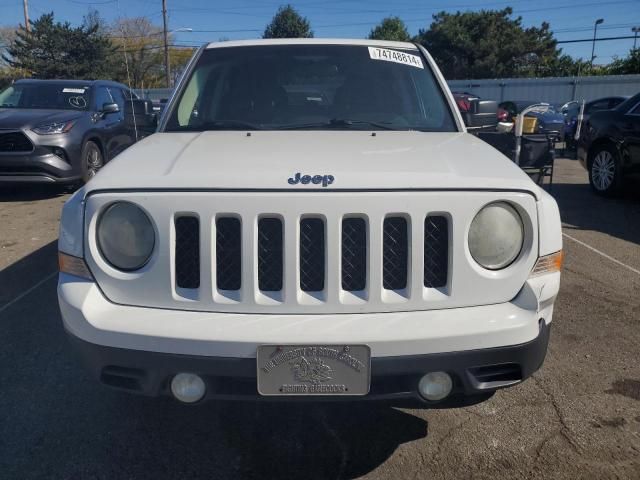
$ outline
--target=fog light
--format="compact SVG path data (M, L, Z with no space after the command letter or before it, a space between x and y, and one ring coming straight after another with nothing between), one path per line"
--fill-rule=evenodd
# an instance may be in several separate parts
M452 389L453 385L452 379L450 375L444 372L430 372L423 376L420 380L418 385L418 389L421 396L430 401L438 401L443 399L449 395Z
M171 380L171 391L175 398L185 403L193 403L198 401L203 398L206 390L205 384L202 378L197 375L189 373L179 373Z

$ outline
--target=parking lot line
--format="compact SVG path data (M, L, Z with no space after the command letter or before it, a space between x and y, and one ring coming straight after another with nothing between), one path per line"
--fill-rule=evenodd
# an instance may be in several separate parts
M627 269L636 274L640 275L640 270L634 268L612 257L590 245L571 236L563 232L563 235L573 241L598 254L603 257Z
M43 284L57 275L59 271L55 271L47 276L25 291L20 294L16 297L4 305L0 307L0 313L12 306L14 304L21 300L38 288Z

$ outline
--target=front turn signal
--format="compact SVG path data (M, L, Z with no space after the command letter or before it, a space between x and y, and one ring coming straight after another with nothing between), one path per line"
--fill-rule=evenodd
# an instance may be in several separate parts
M69 255L62 252L58 252L58 261L60 273L65 273L90 280L94 280L83 258L81 258Z
M545 256L539 257L529 277L533 277L545 274L561 271L564 259L564 255L562 250Z

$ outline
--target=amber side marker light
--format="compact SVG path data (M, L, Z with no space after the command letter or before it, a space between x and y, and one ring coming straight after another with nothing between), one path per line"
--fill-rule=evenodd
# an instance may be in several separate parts
M83 258L81 258L69 255L62 252L58 252L58 261L60 273L65 273L90 280L94 280Z
M539 276L539 275L561 271L563 263L564 258L564 254L562 250L552 254L539 257L529 277Z

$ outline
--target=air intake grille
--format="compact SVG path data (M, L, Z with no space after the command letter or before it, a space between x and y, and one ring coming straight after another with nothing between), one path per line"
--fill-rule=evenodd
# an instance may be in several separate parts
M366 223L364 219L360 218L345 218L342 222L342 241L341 239L342 251L341 261L342 267L342 289L348 291L358 291L366 289L367 267L367 242Z
M449 227L447 218L443 216L427 216L425 220L424 229L424 286L428 288L440 288L446 286L448 277L449 237Z
M406 288L407 283L408 259L408 249L407 222L405 218L399 217L388 217L384 219L383 230L383 288L393 290L400 290Z
M216 225L216 276L217 288L220 290L228 290L232 291L241 289L241 267L242 263L241 256L241 223L238 218L230 217L217 218Z
M0 152L30 152L33 150L33 146L29 139L21 132L11 132L7 133L0 133Z
M318 218L307 218L300 221L300 287L302 291L312 292L316 292L324 290L325 284L325 230L323 220Z
M258 281L260 290L270 292L281 291L283 286L283 230L281 220L276 218L261 218L258 224Z
M175 261L176 283L177 287L192 289L199 288L200 284L200 249L199 220L195 217L186 216L175 219L176 242Z

